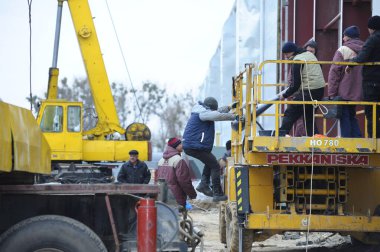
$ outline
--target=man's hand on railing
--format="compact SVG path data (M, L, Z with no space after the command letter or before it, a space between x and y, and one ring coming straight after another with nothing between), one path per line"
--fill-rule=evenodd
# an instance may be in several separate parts
M238 101L236 101L234 102L229 105L229 109L232 110L230 109L235 109L237 107Z
M285 100L286 99L283 95L286 91L288 89L284 89L286 90L283 90L279 93L277 95L278 99L281 100Z
M349 74L351 71L353 66L346 66L345 71L345 73Z
M238 121L245 122L245 116L244 115L238 116L240 115L236 115L235 120Z

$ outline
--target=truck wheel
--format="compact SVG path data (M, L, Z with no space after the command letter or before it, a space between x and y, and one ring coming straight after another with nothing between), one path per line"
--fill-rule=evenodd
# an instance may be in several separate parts
M219 207L219 232L220 242L224 244L226 244L226 219L225 214L226 205L222 203Z
M230 202L226 207L226 235L227 251L230 252L238 252L239 250L239 231L237 213L237 207L235 202ZM243 245L243 251L251 251L252 247L253 239L253 231L245 229L243 229Z
M9 229L0 236L0 251L7 251L30 252L38 251L73 252L86 252L90 251L99 252L107 252L107 250L98 236L89 228L83 224L73 219L62 216L50 215L44 215L27 219L16 224Z

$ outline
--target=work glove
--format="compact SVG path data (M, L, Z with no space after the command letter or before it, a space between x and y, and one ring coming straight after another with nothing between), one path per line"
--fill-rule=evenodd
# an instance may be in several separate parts
M245 116L244 115L238 116L240 115L236 115L235 120L238 121L245 122Z
M196 192L194 197L191 197L189 196L190 199L196 199L197 197L197 195Z
M190 202L186 201L186 202L185 206L186 210L191 210L193 208Z
M231 103L229 106L230 109L235 109L237 107L238 101L234 101L236 102Z

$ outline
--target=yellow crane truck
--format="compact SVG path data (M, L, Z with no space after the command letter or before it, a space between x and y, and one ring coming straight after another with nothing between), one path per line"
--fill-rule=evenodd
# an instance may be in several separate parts
M135 206L138 200L133 194L148 195L155 198L160 190L154 185L116 184L61 184L57 183L41 184L34 183L38 175L49 175L51 171L51 150L49 145L30 111L0 101L0 112L3 122L0 131L0 251L16 251L20 252L35 251L97 251L117 251L126 246L128 233L129 241L135 239L135 229L136 219Z
M113 98L98 39L89 5L87 0L72 0L66 1L58 0L58 7L52 66L49 70L49 79L47 97L41 104L37 118L38 123L51 149L51 159L54 163L110 161L128 161L130 149L135 149L139 151L139 160L151 160L151 145L149 141L151 136L149 128L141 123L134 123L123 129L120 125ZM97 123L95 127L87 131L83 130L83 102L77 102L57 100L58 88L58 77L59 71L57 67L60 31L63 5L64 1L68 4L86 71L91 92L95 107ZM125 140L112 140L115 132L125 136Z
M325 101L314 101L310 102L269 100L262 97L265 90L276 89L275 93L281 90L285 84L270 84L262 82L266 65L275 64L280 68L295 61L272 60L256 65L247 64L245 70L233 79L233 101L238 101L237 114L245 116L245 122L240 122L232 132L232 156L229 160L224 179L225 183L225 190L229 200L220 205L220 240L227 245L228 251L250 251L254 241L260 241L274 234L286 231L319 232L339 232L367 244L380 244L380 157L379 140L374 135L371 139L366 133L364 138L318 137L301 137L285 136L278 130L286 104L305 104L322 105L327 108L337 104L372 106L374 117L379 104L371 102ZM273 118L274 130L261 130L256 122L261 117ZM256 109L259 105L274 106L274 112L258 115ZM323 133L327 135L326 131L331 119L316 116L318 123L323 126ZM333 62L307 62L307 64L332 64ZM375 132L380 125L373 125L373 132ZM357 64L353 63L334 62L334 64Z

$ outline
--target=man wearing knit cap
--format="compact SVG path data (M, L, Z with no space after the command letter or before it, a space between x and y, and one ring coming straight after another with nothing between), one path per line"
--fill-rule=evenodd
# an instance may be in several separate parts
M314 54L315 55L316 55L318 47L316 41L315 41L312 39L311 38L308 42L307 41L303 47L305 50L310 52Z
M328 95L331 100L333 100L335 96L340 96L343 100L350 101L362 101L362 87L357 84L362 82L361 72L362 68L361 66L357 67L349 74L345 74L345 66L341 65L335 65L331 65L328 77ZM360 31L357 26L350 26L345 29L343 33L343 44L335 53L333 61L338 62L348 61L357 56L357 55L362 49L364 42L359 39ZM342 114L340 118L340 122L341 136L353 138L362 136L356 116L356 106L352 105L342 105Z
M158 161L157 179L165 179L166 182L171 193L174 197L178 204L185 207L187 197L194 199L198 196L192 184L188 162L181 157L182 147L182 141L178 138L170 138L167 145L162 158Z
M180 139L178 138L170 138L168 141L168 146L169 146L175 149L180 145L182 146L182 143ZM181 150L182 152L182 147Z
M131 150L129 153L130 157L129 161L122 165L117 178L118 182L124 183L141 184L148 184L150 180L151 176L151 174L146 164L138 159L138 154L139 154L137 150Z
M293 101L304 101L321 100L323 96L325 84L322 71L319 64L307 64L307 61L318 61L314 54L302 48L298 48L296 44L292 42L288 42L283 45L282 51L286 59L291 59L295 61L301 61L305 63L301 64L293 64L291 72L292 74L292 82L283 94L278 98L283 99L293 96ZM280 129L288 135L294 123L305 114L306 134L311 137L314 133L313 128L313 111L314 109L312 105L294 104L289 104L284 113L284 115Z
M229 112L232 106L226 106L218 108L218 103L216 99L212 97L207 97L204 101L197 104L192 108L191 115L187 123L183 136L183 147L186 154L200 160L205 165L202 174L201 181L197 187L196 190L203 193L208 196L212 196L214 202L227 200L227 197L222 190L220 180L220 167L216 158L211 152L213 147L215 134L215 121L233 121L237 117L233 114ZM212 179L212 192L209 186L210 175Z
M367 27L370 34L358 56L354 57L351 61L359 63L370 62L380 62L380 16L373 16L369 18ZM363 95L364 101L379 102L380 100L380 65L375 65L373 66L363 66L362 71L362 83ZM373 119L372 121L373 114L372 107L372 105L365 106L365 113L367 121L367 128L368 136L372 138L372 131ZM376 118L377 118L376 127L376 137L380 139L380 123L379 119L380 115L380 109L377 109ZM352 67L347 67L345 72L351 72Z

